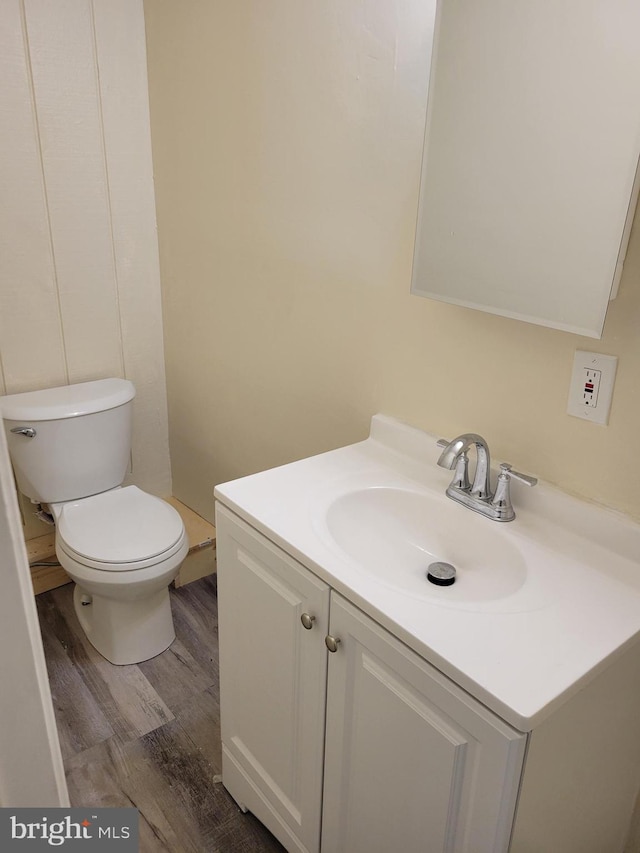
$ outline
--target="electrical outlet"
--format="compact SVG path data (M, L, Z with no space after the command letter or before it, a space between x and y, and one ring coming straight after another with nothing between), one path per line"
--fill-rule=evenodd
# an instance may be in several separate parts
M583 403L585 407L597 408L602 371L588 368L583 368Z
M618 357L583 351L576 351L570 387L567 410L568 414L578 417L603 425L607 424L610 409Z

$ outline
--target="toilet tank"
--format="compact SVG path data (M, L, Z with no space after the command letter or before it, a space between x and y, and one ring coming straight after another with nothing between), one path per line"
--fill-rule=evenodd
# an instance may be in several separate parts
M10 453L19 490L34 501L52 503L71 500L103 492L121 484L129 468L132 424L132 402L136 392L133 384L127 380L112 378L0 397L0 413L3 419ZM33 436L16 431L22 429L34 432Z

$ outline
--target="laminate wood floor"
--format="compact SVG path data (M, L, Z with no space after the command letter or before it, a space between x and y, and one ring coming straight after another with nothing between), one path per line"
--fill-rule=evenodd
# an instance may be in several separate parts
M36 598L71 806L119 807L136 806L140 813L140 853L283 853L284 849L252 815L242 813L220 782L221 760L218 677L217 608L215 577L207 577L170 592L177 638L166 652L143 664L121 667L110 664L95 651L80 629L72 603L73 583L40 595Z

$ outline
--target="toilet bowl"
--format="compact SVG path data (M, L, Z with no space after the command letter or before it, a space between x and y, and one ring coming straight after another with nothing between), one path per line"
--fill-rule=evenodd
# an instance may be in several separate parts
M173 507L131 485L79 500L49 505L56 522L56 554L61 564L75 583L74 607L82 628L92 645L110 662L120 665L138 663L160 654L173 642L175 635L167 586L175 577L187 553L188 545L182 519Z
M140 663L164 651L175 638L168 589L189 549L181 517L172 506L132 485L122 486L130 468L134 387L129 380L110 378L0 397L0 408L18 489L36 504L48 505L56 524L56 551L59 561L76 584L74 595L75 609L82 628L90 642L108 660L116 664Z

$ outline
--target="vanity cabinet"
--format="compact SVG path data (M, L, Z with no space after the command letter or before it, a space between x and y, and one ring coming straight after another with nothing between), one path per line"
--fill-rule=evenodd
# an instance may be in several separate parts
M241 807L254 813L290 851L361 853L468 851L487 853L508 849L527 736L517 732L274 544L218 503L217 514L223 783ZM327 651L326 637L336 653Z

